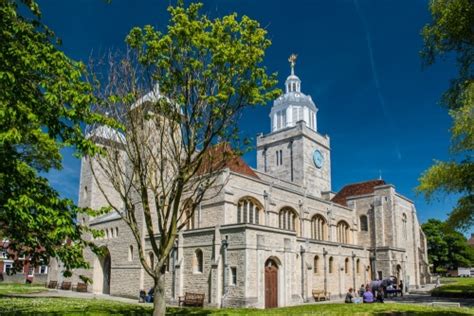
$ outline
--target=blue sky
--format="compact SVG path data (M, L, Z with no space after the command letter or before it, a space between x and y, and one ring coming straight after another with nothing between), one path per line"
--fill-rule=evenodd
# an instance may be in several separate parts
M283 1L271 0L214 0L205 2L204 11L211 16L221 16L234 12L256 19L266 28L273 43L268 50L265 63L269 70L278 72L281 89L289 70L287 59L291 53L298 53L296 73L302 80L302 92L311 95L318 107L318 132L331 136L333 190L337 192L344 184L378 178L380 173L386 181L395 185L398 191L416 202L419 219L423 222L432 217L444 218L456 201L452 196L428 204L414 192L419 176L435 159L444 160L448 157L450 119L446 110L439 105L440 96L448 87L450 78L456 75L456 67L452 61L441 61L429 68L422 69L419 52L422 47L420 30L430 19L426 1L418 0L304 0ZM92 56L106 52L110 49L124 48L124 39L131 27L151 24L163 29L167 22L166 6L174 1L152 0L114 0L109 4L101 0L40 0L44 21L63 41L63 50L74 59L86 61ZM80 162L72 156L72 150L64 150L64 170L51 172L48 176L52 183L64 196L77 200ZM269 113L271 104L245 112L239 124L243 134L254 138L260 132L268 133L270 129ZM243 157L251 166L255 166L255 151Z

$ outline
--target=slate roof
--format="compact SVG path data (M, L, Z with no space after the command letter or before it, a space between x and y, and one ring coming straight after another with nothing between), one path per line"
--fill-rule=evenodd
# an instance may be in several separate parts
M387 183L383 180L370 180L368 181L351 184L345 186L333 197L331 201L342 205L347 206L347 198L354 196L369 194L373 193L376 186L384 185Z

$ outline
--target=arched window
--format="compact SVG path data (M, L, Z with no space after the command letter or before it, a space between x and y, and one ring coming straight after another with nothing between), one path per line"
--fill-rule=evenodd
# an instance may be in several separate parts
M203 271L203 254L202 250L198 249L197 249L194 254L193 263L193 272L196 273L202 273Z
M318 215L313 216L312 220L311 221L311 235L312 239L321 240L327 240L328 232L327 223L324 217L318 214Z
M150 252L148 253L149 263L153 270L154 268L154 256L153 252Z
M349 258L346 258L344 264L344 270L347 275L349 272Z
M131 245L129 246L128 261L133 261L134 257L133 249L133 245Z
M170 253L166 259L165 264L165 270L166 272L170 272L170 261L171 251Z
M361 217L360 215L360 230L363 231L368 231L368 219L366 215L362 215Z
M360 272L360 259L357 259L356 262L356 273L359 274Z
M329 273L333 273L334 267L333 268L334 262L333 257L330 257L328 263L328 268L329 272L328 270Z
M117 226L115 229L115 237L118 237L119 229Z
M298 229L299 222L297 213L291 208L287 207L280 209L279 216L279 228L292 231L297 231Z
M407 216L404 212L402 216L403 233L405 240L407 237Z
M349 235L350 229L348 224L344 221L339 221L341 222L338 222L336 230L337 230L337 242L342 243L349 243Z
M314 265L313 269L315 274L317 274L319 271L319 256L315 256L314 259Z
M185 205L185 217L186 225L185 229L187 230L191 230L195 228L195 212L193 212L192 207L192 202L189 200L188 200Z
M260 224L260 220L262 216L263 208L259 203L254 200L250 198L244 198L239 200L237 210L237 223L243 223Z

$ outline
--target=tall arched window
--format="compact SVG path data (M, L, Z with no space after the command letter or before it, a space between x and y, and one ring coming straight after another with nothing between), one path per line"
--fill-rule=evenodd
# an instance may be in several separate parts
M328 270L329 273L333 273L334 267L333 268L334 264L334 260L333 257L330 257L328 263L328 268L329 272Z
M336 228L337 232L337 242L342 243L349 243L349 235L350 229L348 224L344 221L339 221Z
M196 273L202 273L203 271L203 254L202 250L198 249L197 249L194 254L193 263L193 272Z
M368 231L368 219L366 215L362 215L361 217L360 215L360 230L363 231Z
M296 211L291 208L287 207L280 209L279 216L279 228L292 231L298 231L299 220Z
M360 259L357 259L356 262L356 273L359 274L360 272Z
M134 256L133 249L133 245L131 245L129 246L128 261L133 261Z
M314 265L313 269L315 274L319 273L319 256L315 256L314 259Z
M192 203L189 199L185 204L185 216L186 226L186 230L191 230L195 228L195 212L193 212L192 207Z
M243 223L260 224L260 220L262 216L263 208L259 203L254 200L250 198L244 198L239 200L237 210L237 223Z
M149 259L149 263L153 270L154 266L154 256L153 252L149 252L148 255Z
M405 240L407 237L407 216L404 212L402 216L403 233Z
M318 214L318 215L313 216L312 220L311 221L311 235L312 239L321 240L327 240L328 232L327 223L324 217Z
M344 270L347 275L349 272L349 258L346 258L344 264Z

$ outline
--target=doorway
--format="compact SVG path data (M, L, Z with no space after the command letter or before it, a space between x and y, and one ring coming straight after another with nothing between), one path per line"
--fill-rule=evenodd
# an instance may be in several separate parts
M110 294L111 272L111 258L110 253L108 249L104 247L102 251L103 251L102 255L95 258L94 262L93 279L93 292L97 294Z
M271 308L278 307L278 266L274 260L268 259L265 264L265 308Z

